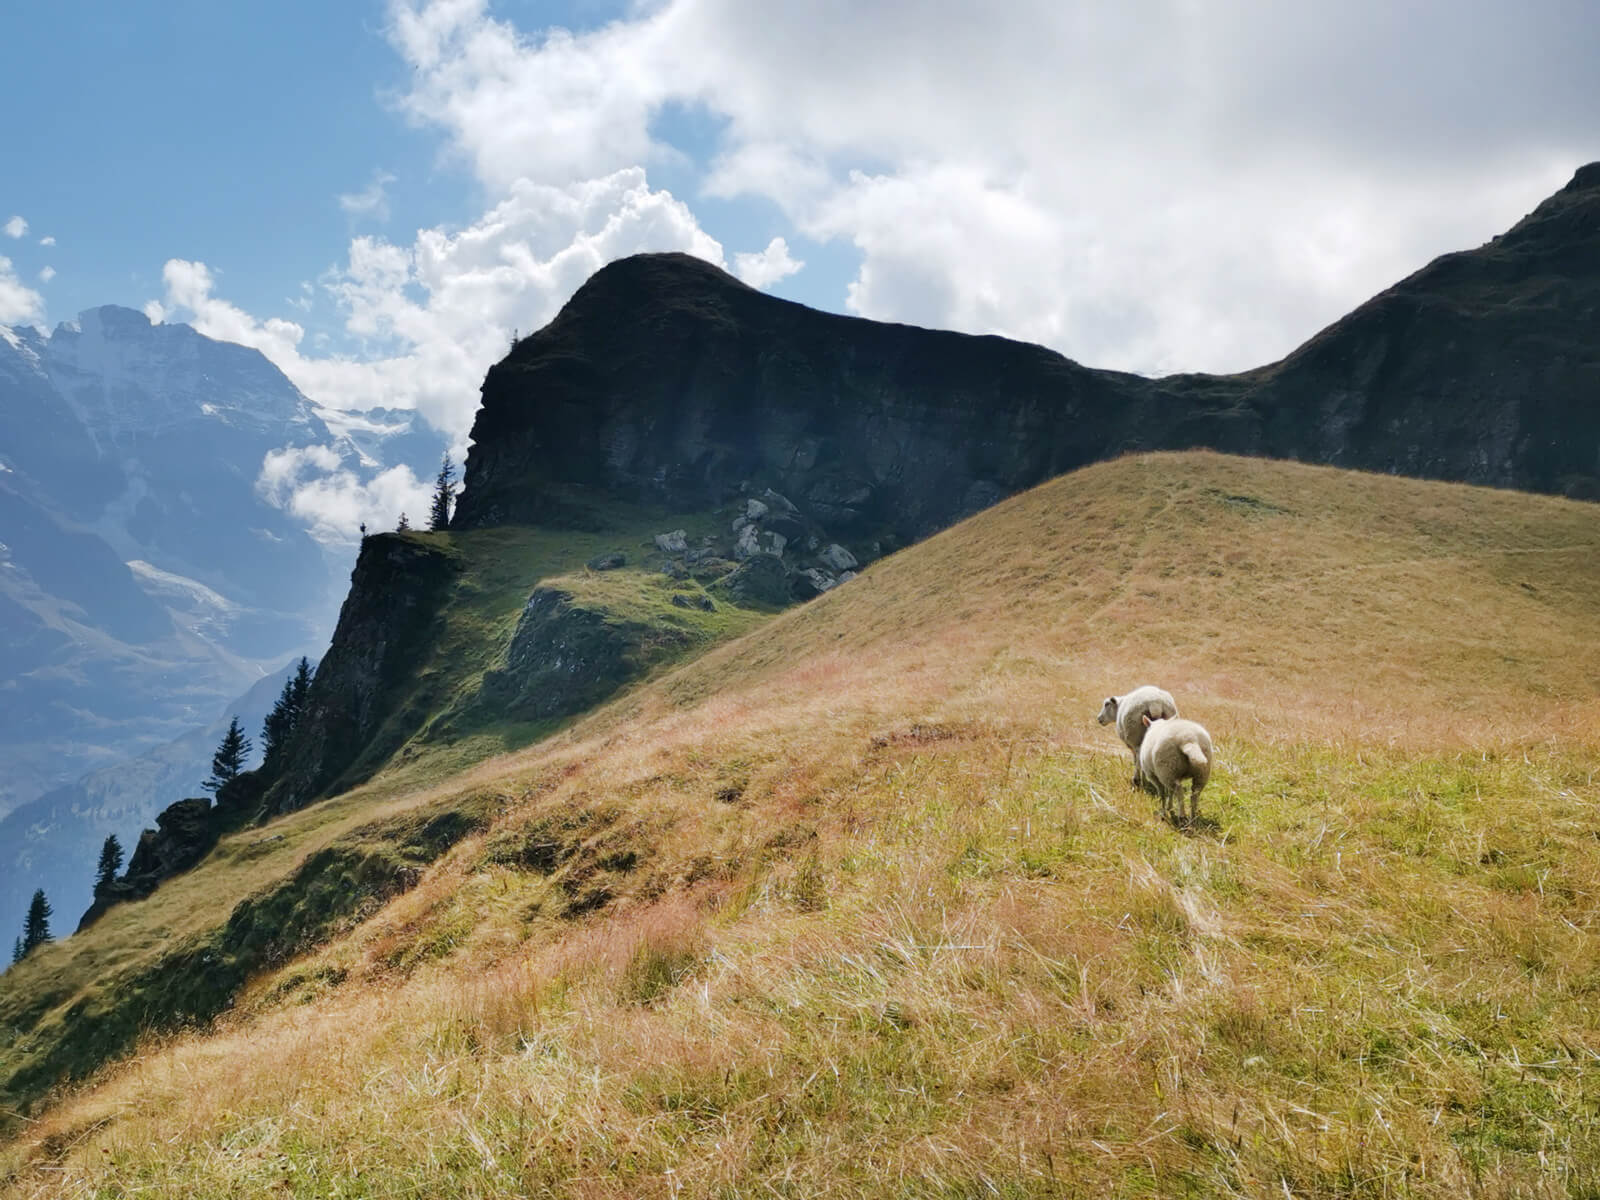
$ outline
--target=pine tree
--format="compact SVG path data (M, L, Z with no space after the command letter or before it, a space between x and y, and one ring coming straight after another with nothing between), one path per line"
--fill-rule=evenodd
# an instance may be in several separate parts
M282 692L264 721L262 732L263 766L270 771L278 765L278 759L300 721L305 707L312 674L307 657L302 656L295 675L286 680Z
M229 728L213 757L211 776L201 784L205 790L215 792L239 775L252 748L252 742L244 736L236 715L232 720Z
M406 513L402 511L396 528L396 532L406 532L410 531L411 527Z
M114 879L123 864L124 852L116 835L112 834L106 838L101 850L96 873L95 887L97 890Z
M293 709L293 679L286 679L280 695L265 718L260 736L263 753L263 767L270 771L276 764L277 759L292 732L295 715Z
M11 961L13 965L21 961L25 954L22 938L19 936L15 941Z
M431 509L429 529L433 531L446 530L448 526L455 489L453 484L455 469L448 452L446 451L436 480Z
M301 656L296 673L292 681L295 719L296 725L304 713L313 673L306 656Z
M26 917L23 934L20 944L20 949L23 957L32 952L38 945L54 940L49 928L49 918L53 911L42 888L34 892Z

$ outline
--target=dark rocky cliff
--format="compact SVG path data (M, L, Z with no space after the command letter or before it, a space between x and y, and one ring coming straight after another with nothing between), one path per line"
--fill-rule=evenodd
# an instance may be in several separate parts
M413 669L435 632L437 615L457 574L457 562L446 547L426 544L407 535L386 533L364 538L330 647L310 685L304 713L286 750L285 768L265 798L268 812L288 812L323 794L334 784L352 785L376 768L393 748L382 735L400 692L395 685ZM400 741L414 728L411 722L395 735Z
M1445 255L1326 329L1281 362L1235 376L1178 376L1157 380L1087 368L1037 346L828 315L758 293L710 265L684 255L643 255L615 262L595 274L548 327L521 341L485 379L457 525L562 520L564 484L691 506L721 502L746 479L787 493L842 535L892 530L903 539L920 537L1007 494L1072 468L1132 449L1212 448L1542 491L1594 490L1600 463L1600 164L1592 164L1512 230L1476 250Z
M666 253L621 259L596 273L547 328L523 340L487 376L466 469L466 488L454 524L468 527L512 521L559 522L565 517L559 498L571 484L692 509L721 504L748 480L778 489L841 537L891 531L904 541L922 536L1029 484L1136 444L1130 437L1155 390L1136 376L1089 370L1041 347L829 315L764 295L699 259Z
M1600 305L1600 163L1593 163L1509 231L1476 250L1445 254L1323 331L1267 372L1245 397L1254 415L1242 445L1252 452L1417 476L1600 498Z

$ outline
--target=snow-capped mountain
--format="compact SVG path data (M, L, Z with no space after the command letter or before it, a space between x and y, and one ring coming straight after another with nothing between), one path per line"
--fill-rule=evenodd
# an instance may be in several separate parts
M186 324L155 324L138 311L107 305L49 332L0 326L0 761L0 814L95 769L132 757L215 718L215 709L297 654L319 654L331 630L355 547L325 547L256 485L268 452L314 446L362 479L399 460L430 474L443 442L409 426L409 414L346 414L318 409L259 351L203 336Z

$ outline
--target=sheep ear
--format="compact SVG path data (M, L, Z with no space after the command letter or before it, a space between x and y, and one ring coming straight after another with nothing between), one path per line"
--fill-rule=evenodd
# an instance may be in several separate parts
M1148 729L1152 723L1152 719L1149 713L1144 713L1142 716L1142 723L1144 727Z

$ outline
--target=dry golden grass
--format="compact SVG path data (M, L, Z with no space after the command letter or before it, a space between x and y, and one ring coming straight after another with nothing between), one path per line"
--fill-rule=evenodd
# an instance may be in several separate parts
M1600 1192L1600 818L1600 534L1591 505L1200 453L1129 458L1059 479L879 565L852 584L647 685L538 747L484 764L427 795L492 787L512 798L506 815L348 936L258 982L216 1030L162 1041L58 1104L0 1156L11 1195L703 1196L1592 1196ZM1174 830L1128 784L1129 756L1093 718L1103 694L1159 681L1214 732L1221 758L1196 831ZM291 819L284 855L371 811L351 795Z

